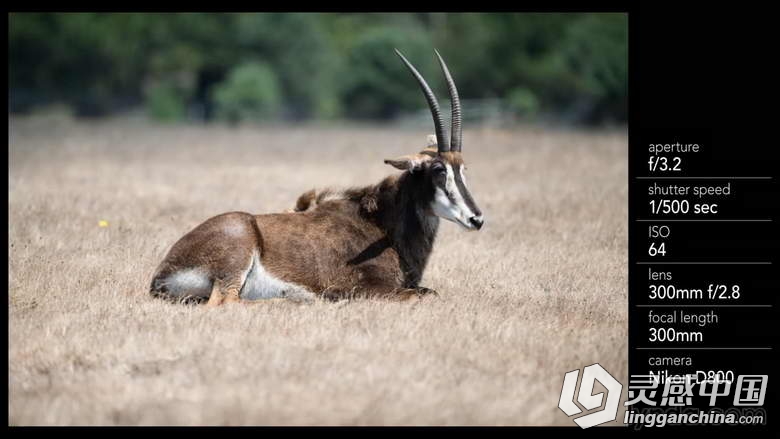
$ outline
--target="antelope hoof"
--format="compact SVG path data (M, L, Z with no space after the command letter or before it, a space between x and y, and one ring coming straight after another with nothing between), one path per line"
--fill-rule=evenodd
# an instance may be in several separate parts
M411 288L403 290L399 293L398 298L401 301L405 301L418 302L422 300L426 297L430 297L432 296L439 297L439 294L434 290L429 288L421 287L416 288Z
M417 294L421 297L431 296L439 298L440 296L438 292L432 289L424 287L421 287L416 289Z

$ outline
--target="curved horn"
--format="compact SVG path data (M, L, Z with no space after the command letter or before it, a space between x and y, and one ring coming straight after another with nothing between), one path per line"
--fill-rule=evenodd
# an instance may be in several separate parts
M426 82L420 74L406 58L395 48L395 53L399 56L418 82L427 100L434 122L438 148L438 152L447 152L450 148L446 141L446 134L444 130L444 125L443 120L436 97Z
M434 49L438 58L441 67L446 79L451 99L452 122L451 123L451 143L450 147L451 151L461 151L462 143L462 117L460 101L456 87L454 82L444 60L436 49Z

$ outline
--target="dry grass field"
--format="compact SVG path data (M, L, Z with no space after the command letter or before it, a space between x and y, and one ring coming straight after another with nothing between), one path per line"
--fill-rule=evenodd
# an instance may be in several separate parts
M508 130L466 127L464 149L472 191L487 220L481 232L467 232L444 221L423 283L442 295L413 304L366 300L301 304L271 301L253 306L229 305L214 309L166 303L148 296L149 277L171 244L203 220L226 211L273 212L292 208L298 195L311 187L370 184L395 171L381 160L421 149L429 132L388 128L160 126L132 120L83 122L37 119L9 119L9 424L14 425L157 425L161 424L212 425L574 425L557 406L564 373L597 362L627 383L627 140L625 131L595 132L557 131L531 127Z

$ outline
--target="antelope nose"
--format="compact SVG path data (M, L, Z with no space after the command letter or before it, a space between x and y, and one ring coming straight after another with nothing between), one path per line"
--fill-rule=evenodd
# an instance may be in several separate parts
M479 216L474 216L469 219L469 221L477 230L481 229L484 223L483 217L481 215Z

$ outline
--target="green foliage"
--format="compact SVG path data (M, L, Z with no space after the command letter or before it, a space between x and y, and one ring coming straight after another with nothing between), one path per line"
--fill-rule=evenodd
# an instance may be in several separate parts
M241 65L232 70L227 80L215 87L213 97L216 104L216 115L218 119L225 120L232 122L249 121L254 121L274 118L278 115L281 104L281 98L278 81L272 69L267 64L258 62L250 62Z
M239 14L231 16L236 20L236 38L238 47L262 57L275 71L285 98L287 116L294 119L317 117L334 117L338 112L336 91L332 85L334 81L333 72L340 61L332 49L329 36L323 29L321 16L317 14L282 13L270 14Z
M426 105L417 83L394 53L394 49L398 48L423 74L431 87L438 83L437 79L441 75L434 61L434 55L431 44L423 31L413 27L407 28L381 27L368 31L360 36L353 46L349 48L347 57L348 75L343 75L342 94L347 116L355 118L389 118L395 116L400 110L411 110Z
M625 18L622 14L603 14L588 16L572 25L563 44L562 55L566 60L570 69L581 75L586 90L596 96L615 96L624 94L627 86L627 25Z
M521 117L532 118L536 116L539 110L539 103L535 94L530 90L524 87L516 87L508 94L507 103L510 109Z
M164 122L171 122L183 120L186 114L186 101L180 89L168 83L161 83L151 87L147 93L146 99L146 103L149 114L153 119Z
M616 118L625 120L627 116L626 98L628 86L627 45L627 21L624 14L602 14L589 16L574 24L570 29L560 54L565 61L567 67L580 81L580 90L584 98L592 100L596 108L589 117L593 119L607 118L609 114Z
M240 119L254 113L295 120L336 118L387 119L406 111L425 109L425 102L416 84L392 50L397 47L414 63L446 106L447 94L432 50L436 46L446 59L463 99L499 98L518 113L551 115L594 124L609 120L625 120L627 113L627 18L626 14L542 13L393 13L367 14L301 13L170 13L14 13L9 15L9 110L27 111L41 105L60 102L72 107L77 115L104 115L144 103L153 117L176 121L205 109L207 114ZM244 68L256 79L239 85L235 77ZM261 60L263 67L246 67L247 60ZM249 89L245 102L235 94Z

